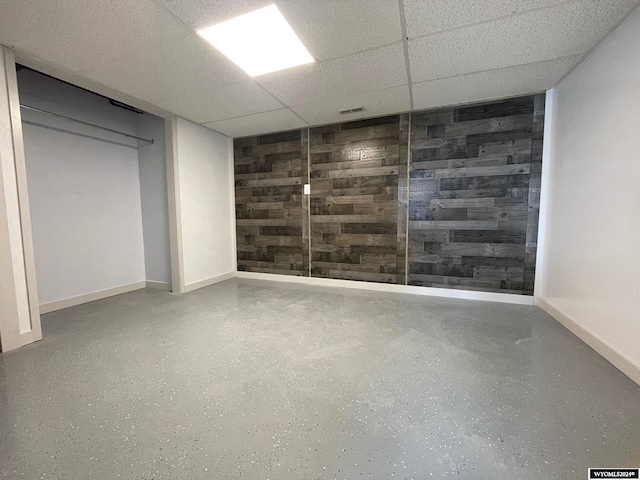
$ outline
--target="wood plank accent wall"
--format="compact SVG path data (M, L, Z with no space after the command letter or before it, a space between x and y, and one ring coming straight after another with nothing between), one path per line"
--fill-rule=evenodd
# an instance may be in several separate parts
M308 259L305 264L305 249L303 245L303 211L302 178L303 164L307 164L306 138L299 130L234 140L234 153L238 270L256 272L295 275L308 275Z
M406 210L399 209L398 196L399 176L402 171L406 179L406 157L400 159L400 116L391 116L310 129L311 229L311 276L330 278L404 284L404 230L398 231L399 217L406 217ZM406 120L402 124L406 130Z
M411 130L410 197L409 214L409 284L413 285L531 295L533 290L539 197L544 109L544 94L486 104L444 109L413 114Z
M542 155L545 94L493 102L405 114L234 140L238 261L238 270L505 293L532 295L534 286ZM311 196L302 195L302 184L311 183Z

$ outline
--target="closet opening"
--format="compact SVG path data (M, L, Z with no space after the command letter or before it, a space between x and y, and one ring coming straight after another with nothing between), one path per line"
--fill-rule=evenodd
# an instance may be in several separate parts
M41 314L143 288L171 289L171 273L164 119L120 102L57 79L21 65L16 65L17 73L37 286Z

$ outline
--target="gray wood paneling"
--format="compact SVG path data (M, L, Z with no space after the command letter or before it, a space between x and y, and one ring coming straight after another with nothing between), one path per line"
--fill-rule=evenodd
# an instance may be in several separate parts
M532 294L534 280L544 113L544 94L485 104L414 113L412 117L411 140L409 223L409 284L446 288L458 288L494 292Z
M389 283L404 283L406 206L408 115L372 119L310 129L311 221L312 276ZM404 198L397 196L400 184L405 188Z
M307 148L306 137L300 130L234 140L234 149L238 270L243 271L296 275L308 275L308 248L305 249L305 226L308 222L303 207L305 201L302 194L303 172L306 165Z
M234 144L239 270L390 283L532 295L534 286L539 208L544 116L544 94L488 103L405 114L236 140ZM302 196L302 184L311 182L311 196Z

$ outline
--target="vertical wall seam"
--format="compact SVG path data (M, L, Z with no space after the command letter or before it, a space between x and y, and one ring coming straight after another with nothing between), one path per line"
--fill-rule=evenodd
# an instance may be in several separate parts
M306 197L308 215L307 213L308 243L308 276L311 277L312 265L311 240L312 236L311 227L311 211L310 207L311 191ZM310 188L310 152L311 128L307 126L307 140L306 144L307 148L307 183Z
M411 139L412 117L412 113L409 111L408 116L407 152L406 194L406 200L407 204L406 213L405 238L405 275L404 284L408 285L409 262L408 247L409 240L410 200L410 179L411 157Z
M404 4L404 0L398 0L402 38L404 58L405 58L405 63L407 80L407 84L409 96L410 104L410 112L414 107L414 102L412 88L412 80L410 64L408 45L408 37L406 23L406 17Z

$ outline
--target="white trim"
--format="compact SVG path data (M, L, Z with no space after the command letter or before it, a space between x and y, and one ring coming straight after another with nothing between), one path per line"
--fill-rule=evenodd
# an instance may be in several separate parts
M113 296L145 288L147 282L143 281L133 283L111 288L104 290L89 293L74 297L46 303L40 305L40 312L43 314L74 306L99 300Z
M165 135L167 171L168 209L169 218L172 292L178 294L184 293L184 265L182 247L182 234L181 211L180 197L178 148L177 117L173 116L165 120Z
M552 201L551 196L553 178L551 174L554 160L554 156L555 132L554 133L556 111L555 104L555 90L546 91L545 105L544 134L540 194L538 229L534 286L534 298L537 298L544 294L544 288L546 276L546 263L548 239L548 232L551 219L551 209Z
M167 282L155 281L151 281L147 280L145 283L145 288L148 288L162 290L171 291L172 287L171 288L171 283Z
M42 335L37 288L34 250L28 191L25 153L24 148L22 123L14 51L5 49L5 61L8 90L8 98L11 117L11 128L13 136L14 157L22 238L24 265L30 316L30 330L24 333L33 332L34 341L42 339Z
M319 278L272 274L252 272L236 272L236 277L250 279L275 281L320 286L348 288L375 291L442 297L496 302L523 305L533 305L533 297L521 295L449 289L403 285L387 284L346 280Z
M230 149L229 153L230 169L229 175L231 198L231 202L230 207L231 211L232 235L233 272L237 271L237 236L236 213L235 181L234 141L232 137L229 145Z
M236 272L230 272L225 274L224 274L213 277L203 280L195 282L185 285L183 293L187 293L205 287L236 277Z
M600 337L584 327L574 318L562 311L547 300L539 297L536 300L536 305L546 312L581 340L607 360L614 366L640 386L640 365L636 363L630 358Z

